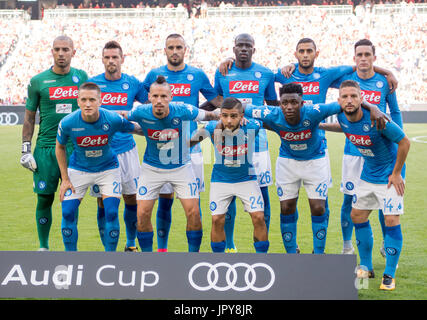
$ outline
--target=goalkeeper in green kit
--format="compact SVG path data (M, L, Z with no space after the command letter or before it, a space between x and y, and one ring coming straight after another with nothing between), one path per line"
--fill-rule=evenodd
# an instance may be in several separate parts
M87 81L88 75L82 70L72 68L70 64L75 52L72 39L66 36L60 36L55 39L51 50L54 62L52 67L31 78L28 88L28 98L26 104L25 116L22 134L22 155L20 161L21 165L33 172L33 185L34 191L37 195L36 221L40 247L39 251L45 251L49 249L49 234L52 222L52 206L59 181L61 177L55 154L56 136L60 120L68 114L78 109L77 101L79 85ZM32 155L31 141L34 133L37 109L39 111L40 119L39 130L35 148ZM71 142L67 148L67 154L71 155L72 150Z

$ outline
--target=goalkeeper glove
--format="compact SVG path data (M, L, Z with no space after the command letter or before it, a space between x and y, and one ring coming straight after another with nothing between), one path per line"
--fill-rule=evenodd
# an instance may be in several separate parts
M22 147L22 155L20 161L20 163L23 167L28 169L33 172L37 169L37 165L35 160L32 154L31 153L31 142L23 142Z

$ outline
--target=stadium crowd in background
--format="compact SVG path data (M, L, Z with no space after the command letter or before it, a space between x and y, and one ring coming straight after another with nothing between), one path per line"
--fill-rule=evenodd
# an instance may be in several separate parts
M18 19L8 29L8 35L3 38L0 54L8 52L8 58L1 61L0 74L4 80L0 88L0 104L11 105L24 105L26 98L26 87L31 76L48 67L50 62L47 39L54 38L58 33L69 34L75 36L75 44L79 54L76 58L76 65L87 71L90 76L103 72L99 52L106 40L114 39L121 43L126 53L126 62L123 67L139 79L144 79L149 70L165 63L163 52L163 42L166 35L173 31L184 35L188 44L187 59L188 63L204 70L212 82L215 69L221 61L232 54L229 44L233 36L243 31L254 35L258 49L253 60L275 71L293 61L293 54L297 40L306 36L313 38L318 45L320 51L318 66L353 65L352 56L352 45L357 39L368 38L374 42L377 48L377 63L394 72L399 81L398 96L402 110L408 110L410 104L417 104L427 100L427 41L425 35L427 28L427 21L411 11L398 13L393 16L383 15L364 14L363 9L350 16L335 16L327 14L315 7L308 7L307 16L292 15L292 19L286 19L287 15L254 18L239 18L209 17L205 19L178 20L171 18L162 20L160 25L156 19L126 19L114 18L78 19L74 18L62 19L45 19L35 25ZM331 89L329 99L333 99L337 93ZM305 32L308 23L310 27L310 33Z

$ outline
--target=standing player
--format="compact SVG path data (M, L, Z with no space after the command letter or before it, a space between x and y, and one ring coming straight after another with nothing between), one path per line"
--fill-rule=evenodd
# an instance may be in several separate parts
M361 90L362 97L368 102L377 106L381 111L385 113L388 106L392 120L401 128L403 128L402 116L397 101L395 92L392 93L386 78L382 75L376 72L373 65L376 59L375 52L375 48L370 40L366 39L357 41L354 47L355 52L354 59L356 66L356 71L350 74L345 75L335 81L331 86L337 89L344 80L353 80L359 83ZM353 224L350 217L352 202L352 197L354 193L356 183L360 178L361 171L363 166L363 157L354 145L346 138L343 158L342 173L341 190L344 194L343 203L341 209L341 225L343 237L343 253L354 254L354 249L351 241L353 228ZM384 216L381 208L378 213L384 240L385 234L385 229ZM336 124L326 124L324 129L331 129L336 128ZM380 251L385 258L384 243Z
M119 164L117 156L110 145L111 138L117 132L135 132L135 125L126 120L115 112L101 108L101 90L95 83L87 82L81 85L78 95L78 104L80 109L65 117L59 122L56 145L56 155L61 174L60 196L62 203L62 223L61 230L66 251L76 251L78 238L77 223L77 210L88 188L95 184L99 186L103 201L105 212L105 228L104 241L105 251L116 251L120 230L118 211L121 195L121 178ZM74 150L67 165L66 144L70 139L74 146Z
M137 199L138 204L137 213L138 218L137 231L137 237L142 251L152 251L153 239L153 228L151 222L152 211L163 184L170 183L180 200L187 218L186 232L189 252L198 252L200 247L203 233L199 208L199 199L198 188L190 159L190 152L188 143L190 139L191 122L197 120L211 120L219 118L216 114L202 110L188 104L171 103L172 98L171 89L164 76L159 76L151 86L149 93L150 104L136 106L129 112L121 112L125 117L140 124L146 138L147 144L141 168L141 176L139 177Z
M218 69L215 74L215 87L220 95L225 98L230 97L238 98L242 103L250 103L256 105L263 105L264 101L270 105L278 105L274 84L274 75L271 70L256 63L252 62L252 57L255 52L254 41L253 37L248 34L239 34L235 39L235 43L233 49L235 56L235 62L231 67L227 75L222 75ZM265 130L261 129L256 139L255 152L253 156L253 162L263 197L265 221L268 231L270 222L270 204L268 186L272 184L271 169L271 162L268 147L267 136ZM234 224L236 212L235 197L228 209L225 225L226 241L226 252L237 252L234 242Z
M213 88L207 76L202 70L186 64L184 60L187 48L184 38L178 34L171 34L166 38L165 49L164 49L168 64L152 70L147 75L144 84L147 91L159 75L163 75L171 87L173 102L179 102L193 105L199 108L199 92L207 99L207 103L214 106L220 106L222 99ZM167 184L161 189L156 220L157 229L158 251L163 252L167 252L168 239L171 223L171 210L173 203L173 194L171 185ZM204 191L204 181L203 158L201 147L197 145L191 148L191 160L200 193ZM193 133L197 128L197 123L193 122L190 126Z
M124 62L124 56L120 44L115 41L109 41L105 45L102 51L102 61L105 68L105 72L88 80L97 84L101 90L101 101L102 107L111 110L123 110L128 111L132 109L135 100L143 103L147 101L148 95L142 83L133 76L122 73L121 67ZM137 251L135 240L136 236L137 208L136 195L136 182L140 172L140 165L138 152L136 144L132 134L117 132L112 138L110 142L112 148L117 155L120 164L122 193L125 205L123 214L126 230L127 242L126 240L125 251L133 252ZM103 243L105 224L105 212L101 196L99 192L99 186L96 185L91 188L91 194L98 197L98 211L97 218L100 235Z
M402 171L410 146L409 140L399 126L393 122L387 123L384 130L378 130L369 126L369 115L359 107L362 100L361 90L357 82L352 80L347 80L341 83L338 100L344 112L338 115L339 124L347 137L363 156L364 161L359 183L355 187L353 198L351 217L355 227L355 231L360 260L360 267L357 274L359 278L370 278L374 277L372 262L373 234L368 218L372 210L379 209L383 210L385 221L385 232L384 243L386 254L386 264L380 289L385 290L395 290L395 274L402 247L402 233L400 223L400 216L403 212L403 199L405 184Z
M45 251L49 249L49 235L52 222L52 206L60 177L60 172L55 155L56 134L60 120L65 116L78 108L77 99L79 86L87 80L87 74L82 70L73 68L69 65L76 52L72 39L66 36L59 36L54 39L51 51L54 62L53 66L47 70L31 78L28 88L28 98L26 104L25 116L22 133L22 156L19 163L33 172L33 181L34 191L37 195L36 220L40 251ZM40 114L40 125L34 155L31 154L31 141L34 133L36 114L38 109ZM72 153L72 145L67 144L67 155Z
M202 132L206 132L214 145L215 153L215 163L212 171L210 189L210 209L212 213L211 246L213 252L224 252L226 247L224 226L225 222L225 215L233 198L237 197L241 199L246 211L250 214L254 228L253 240L256 252L267 253L269 245L267 229L264 218L264 205L261 191L257 182L257 177L252 162L252 156L255 145L255 136L261 127L259 121L251 120L242 126L241 122L244 116L242 103L238 99L230 97L225 99L221 107L220 121L210 121L206 128L199 130L195 136L203 138Z
M245 114L260 120L279 135L281 139L280 150L276 165L276 182L281 208L281 231L285 248L288 253L297 253L297 245L296 241L297 225L295 211L300 188L302 183L307 191L312 219L313 244L314 253L319 254L324 253L328 225L325 213L325 205L329 184L329 175L326 154L321 136L317 133L319 123L329 116L342 112L339 103L326 104L306 105L302 99L303 93L302 85L291 83L280 88L280 108L267 106L263 107L246 106ZM377 108L373 107L373 116L376 116Z

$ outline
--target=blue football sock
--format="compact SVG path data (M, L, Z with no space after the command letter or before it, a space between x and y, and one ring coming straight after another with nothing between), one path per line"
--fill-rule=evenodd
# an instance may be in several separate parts
M133 205L125 204L123 217L124 217L125 226L126 230L126 239L127 237L126 246L129 247L135 247L136 245L136 234L137 212L137 205Z
M385 232L386 227L384 217L383 211L379 209L378 214L380 224L383 237L383 241L385 238L386 230Z
M118 243L120 232L120 227L118 215L119 206L120 202L120 198L112 197L107 198L103 199L104 208L105 212L105 231L104 235L105 247L105 251L116 251Z
M360 261L360 265L366 267L369 271L373 270L372 258L373 240L374 242L371 226L369 221L362 223L354 223L356 240L357 245L359 253Z
M138 242L140 246L142 252L152 252L153 250L153 238L154 234L151 230L151 232L137 232L137 236Z
M234 238L234 226L236 214L236 197L233 197L233 198L228 208L228 210L226 214L225 221L224 229L226 237L226 248L229 249L235 249Z
M73 200L64 200L62 203L62 216L61 229L64 246L66 251L77 251L78 230L77 229L77 213L80 202L77 198Z
M296 240L297 232L297 217L295 213L290 215L286 215L280 214L280 226L282 237L283 243L287 253L296 253L297 244Z
M265 187L260 187L264 203L264 218L266 225L267 229L267 233L269 231L270 221L271 211L270 206L269 191L267 186Z
M222 242L211 242L211 244L212 252L217 253L224 253L226 244L225 245L225 241L220 241Z
M343 241L351 241L352 237L353 229L353 223L351 219L352 203L352 195L344 194L343 203L342 202L341 213L341 227L343 239Z
M313 249L315 254L323 254L325 249L326 243L327 234L328 222L327 216L324 214L320 216L311 216L312 223L313 243Z
M196 230L192 231L186 231L186 233L188 244L188 251L191 252L199 252L203 234L203 231L201 230Z
M166 250L168 247L168 240L171 224L171 218L172 220L171 214L172 214L171 210L173 203L174 199L164 198L160 197L158 205L156 221L157 237L157 243L158 249L162 250Z
M396 269L402 248L403 240L401 228L401 225L397 225L392 227L385 227L385 237L384 244L386 255L386 265L384 273L394 278L395 276Z
M267 253L269 246L269 242L268 240L266 241L260 241L254 242L254 246L256 253Z
M97 222L100 238L103 245L105 247L104 235L105 233L105 211L103 207L100 207L98 204L97 213Z

